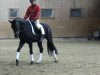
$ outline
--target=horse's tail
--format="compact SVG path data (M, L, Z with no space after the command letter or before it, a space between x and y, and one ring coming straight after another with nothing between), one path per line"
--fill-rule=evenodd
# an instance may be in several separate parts
M47 42L47 48L48 54L52 56L53 54L53 52L54 50L57 55L58 53L58 52L53 42L52 36L52 32L49 26L47 28L47 38L46 36Z
M54 50L57 55L58 53L58 52L52 41L47 41L47 50L49 55L52 56L53 54L53 52Z

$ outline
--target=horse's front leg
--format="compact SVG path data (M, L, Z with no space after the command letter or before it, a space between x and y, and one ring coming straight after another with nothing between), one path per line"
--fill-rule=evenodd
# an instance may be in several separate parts
M16 64L18 67L19 63L19 57L20 51L23 46L25 43L21 41L20 40L19 45L17 50L16 59Z
M30 52L28 53L30 53L31 61L30 65L34 64L34 59L33 52L33 48L32 50L33 46L32 48L32 43L29 43Z
M42 60L42 55L43 51L42 42L38 42L37 45L38 43L39 51L40 51L39 58L37 62L38 63L40 63Z

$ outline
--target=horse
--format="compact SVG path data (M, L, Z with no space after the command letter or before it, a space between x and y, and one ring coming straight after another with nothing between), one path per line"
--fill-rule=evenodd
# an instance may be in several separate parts
M43 50L42 41L39 40L41 35L41 31L38 29L36 27L34 22L31 22L32 24L32 26L31 26L30 22L28 21L30 20L25 20L20 18L16 18L11 21L10 19L9 21L12 29L14 33L14 37L17 38L19 38L20 42L19 40L19 45L17 49L16 56L16 64L18 67L19 63L19 57L21 48L23 47L26 42L29 46L29 51L31 59L31 64L30 62L31 65L34 64L35 60L34 62L34 54L32 48L33 50L32 43L37 42L38 48L39 46L39 50L40 54L39 52L39 58L37 62L37 63L41 63L42 62L42 58ZM54 44L52 36L52 31L49 25L45 23L40 23L43 27L45 32L44 39L48 40L47 41L47 49L48 55L54 56L54 60L55 62L58 61L57 58L58 52ZM32 32L32 27L33 26L33 27L36 34L35 36Z

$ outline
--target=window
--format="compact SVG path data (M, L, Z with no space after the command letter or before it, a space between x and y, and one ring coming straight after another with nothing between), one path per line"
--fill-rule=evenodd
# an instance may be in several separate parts
M54 10L52 9L41 9L41 18L54 18Z
M83 17L83 10L80 8L74 8L70 10L70 16L73 17Z
M17 18L18 16L18 11L19 13L18 8L10 8L9 11L9 18Z
M94 37L99 37L100 35L100 31L94 31Z

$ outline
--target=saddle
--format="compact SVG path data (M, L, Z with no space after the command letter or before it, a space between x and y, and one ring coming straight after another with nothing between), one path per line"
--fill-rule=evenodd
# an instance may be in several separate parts
M44 37L45 36L40 34L42 34L40 29L37 28L34 22L35 21L29 20L30 26L31 24L32 32L34 35L35 36L41 41L43 41Z
M31 24L32 32L34 35L40 34L38 32L40 31L36 26L34 22L35 21L29 20L30 26Z

